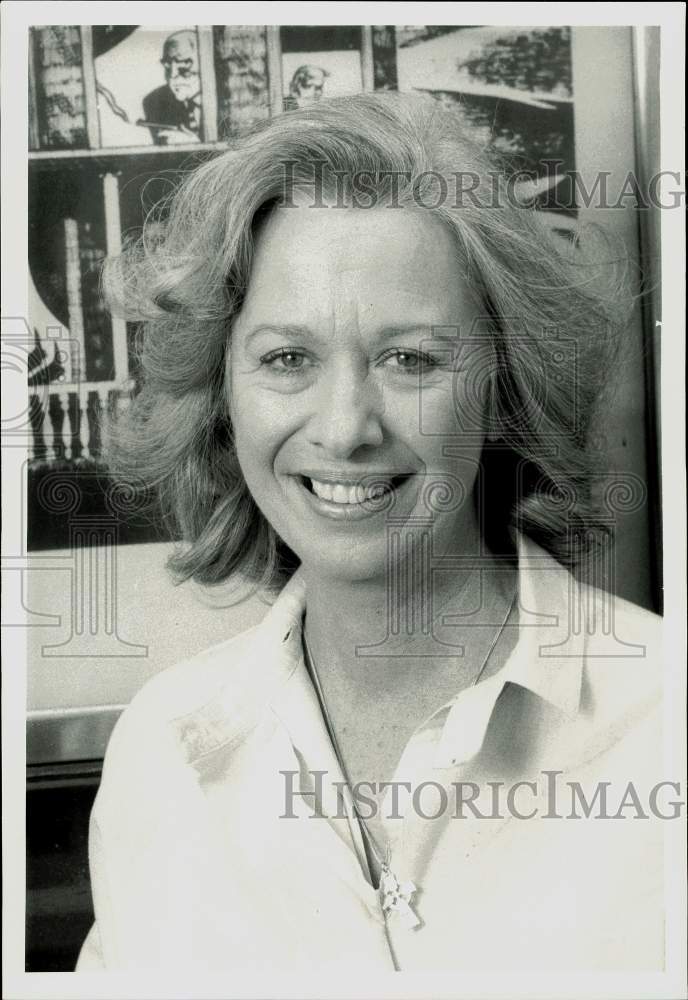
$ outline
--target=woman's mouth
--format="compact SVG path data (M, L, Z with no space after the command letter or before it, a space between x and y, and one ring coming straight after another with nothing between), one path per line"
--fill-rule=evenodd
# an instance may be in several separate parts
M388 486L378 482L367 487L361 484L352 485L341 483L322 482L315 479L308 479L306 476L305 481L307 488L322 500L343 504L359 504L367 500L373 500L383 495L387 490L392 488L392 480Z
M386 477L370 475L356 483L331 480L326 481L304 475L296 477L303 487L311 504L319 513L329 517L355 519L374 515L383 510L388 510L397 492L411 477L411 473L397 476Z

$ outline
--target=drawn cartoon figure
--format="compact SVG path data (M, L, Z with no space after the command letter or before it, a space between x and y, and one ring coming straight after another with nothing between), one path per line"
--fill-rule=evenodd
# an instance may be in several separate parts
M304 107L319 101L323 95L325 81L330 75L329 71L314 65L306 64L299 67L294 73L289 85L289 95L285 100L285 110Z
M200 141L202 120L201 97L201 87L196 33L192 30L181 30L167 37L164 43L161 61L165 75L165 84L152 91L143 98L144 119L136 124L148 125L155 144L162 145Z

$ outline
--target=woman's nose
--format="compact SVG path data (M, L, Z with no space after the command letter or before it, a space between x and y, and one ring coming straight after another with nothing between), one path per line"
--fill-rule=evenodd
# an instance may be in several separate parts
M368 376L367 371L358 369L352 364L340 366L330 377L323 379L318 387L315 409L308 426L309 435L312 443L324 449L334 458L346 458L362 446L379 446L383 440L383 431L381 422L382 408L379 390Z

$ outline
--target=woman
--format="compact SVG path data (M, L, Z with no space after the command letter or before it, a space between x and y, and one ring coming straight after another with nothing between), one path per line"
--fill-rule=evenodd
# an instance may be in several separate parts
M164 243L131 250L108 276L112 300L143 324L141 392L111 438L120 467L154 483L187 543L172 561L178 576L213 584L236 577L279 592L262 625L156 677L135 699L113 734L90 830L95 921L78 968L223 968L260 971L267 957L279 972L416 970L500 968L506 970L656 968L662 962L659 823L598 823L602 780L606 812L623 820L622 793L631 779L638 795L657 782L658 642L655 616L577 582L568 569L604 523L595 512L587 425L608 359L618 307L599 294L581 248L562 252L448 110L419 98L362 94L279 116L189 176L169 206Z

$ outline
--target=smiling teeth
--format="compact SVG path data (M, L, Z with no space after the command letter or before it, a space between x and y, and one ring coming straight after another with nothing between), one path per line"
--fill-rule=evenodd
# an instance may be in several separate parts
M333 484L311 480L313 492L320 498L327 501L345 505L359 504L367 500L375 499L380 496L386 491L386 487L380 484L367 488L360 485L349 486L342 484Z

